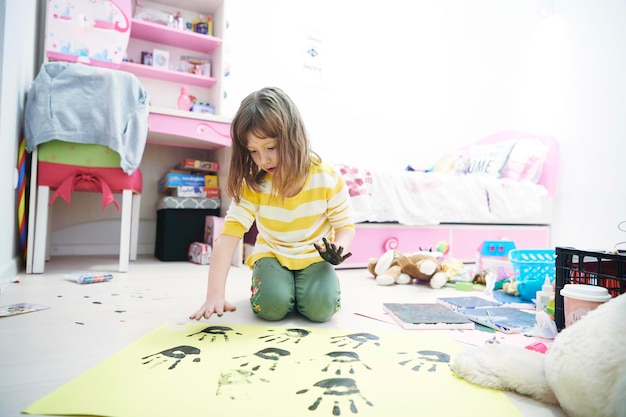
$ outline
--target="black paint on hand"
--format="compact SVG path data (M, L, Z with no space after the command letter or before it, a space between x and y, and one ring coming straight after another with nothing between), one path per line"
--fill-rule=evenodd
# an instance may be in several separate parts
M352 255L350 252L342 256L343 248L342 246L337 247L334 243L330 243L326 238L323 238L324 250L322 250L316 243L315 246L319 253L322 258L326 261L334 265L338 265L346 259Z

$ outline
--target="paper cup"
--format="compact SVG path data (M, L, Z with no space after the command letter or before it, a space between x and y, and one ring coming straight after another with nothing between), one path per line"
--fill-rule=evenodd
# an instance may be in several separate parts
M560 295L564 297L564 304L565 326L567 327L579 320L586 314L596 308L601 304L611 299L611 297L606 288L591 285L579 284L567 284L560 291Z

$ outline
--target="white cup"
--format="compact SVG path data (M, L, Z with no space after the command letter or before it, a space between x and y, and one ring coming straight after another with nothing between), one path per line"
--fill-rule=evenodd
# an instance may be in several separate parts
M606 288L591 285L581 284L567 284L560 291L560 295L564 297L564 304L565 326L567 327L579 320L590 311L595 309L601 304L611 299L611 296Z

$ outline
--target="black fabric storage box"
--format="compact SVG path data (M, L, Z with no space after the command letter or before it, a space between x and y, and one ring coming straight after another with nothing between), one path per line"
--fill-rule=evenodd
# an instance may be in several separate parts
M206 216L220 216L220 199L185 198L175 197L164 197L157 202L157 227L155 249L155 257L162 261L187 261L189 245L195 242L203 242Z

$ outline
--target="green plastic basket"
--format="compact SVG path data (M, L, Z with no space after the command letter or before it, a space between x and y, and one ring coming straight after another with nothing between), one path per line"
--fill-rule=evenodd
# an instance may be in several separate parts
M554 249L514 249L509 252L509 259L513 266L515 279L517 282L517 289L522 299L528 301L533 300L536 296L536 292L540 291L546 277L549 276L550 282L554 282L556 267L555 269L556 254Z

